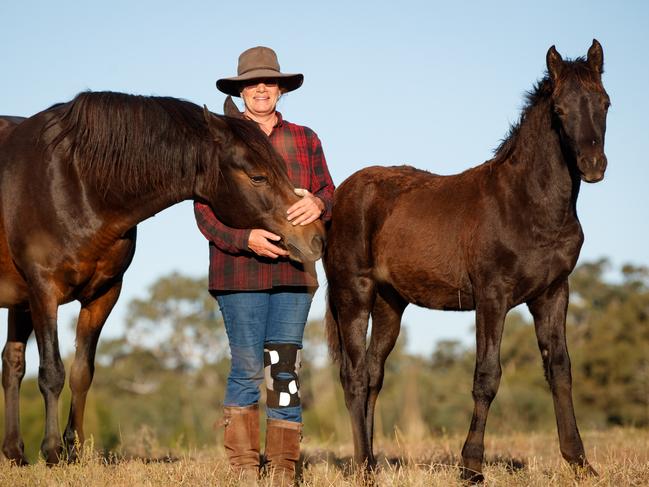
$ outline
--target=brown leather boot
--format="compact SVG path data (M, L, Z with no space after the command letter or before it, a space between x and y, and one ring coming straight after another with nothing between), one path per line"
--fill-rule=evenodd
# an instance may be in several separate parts
M224 406L224 444L231 468L235 471L240 480L245 480L250 483L254 483L258 477L260 464L259 414L258 404L242 407Z
M270 479L273 486L277 486L288 487L294 485L296 466L300 456L300 446L302 427L300 423L268 418L267 423L265 455L266 459L266 476Z

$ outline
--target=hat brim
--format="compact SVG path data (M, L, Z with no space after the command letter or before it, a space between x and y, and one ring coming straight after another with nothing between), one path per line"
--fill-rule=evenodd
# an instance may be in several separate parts
M232 96L239 97L242 88L254 80L258 80L271 79L276 80L278 84L284 92L288 92L296 90L302 85L304 77L303 74L287 74L268 69L257 69L236 77L220 79L216 81L216 86L219 91Z

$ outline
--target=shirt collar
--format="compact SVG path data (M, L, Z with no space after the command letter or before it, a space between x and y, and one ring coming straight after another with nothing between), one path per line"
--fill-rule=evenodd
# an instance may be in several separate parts
M284 121L282 115L279 111L276 111L277 121L277 122L274 127L275 128L282 127L284 123Z

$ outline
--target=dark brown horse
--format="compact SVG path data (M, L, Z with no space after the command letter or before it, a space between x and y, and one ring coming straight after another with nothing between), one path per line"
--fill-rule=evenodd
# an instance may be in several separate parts
M86 397L93 375L95 350L101 329L119 294L124 274L134 254L137 223L182 200L195 199L209 204L224 224L237 227L262 227L280 235L295 260L312 261L321 256L324 232L321 224L294 227L286 220L285 209L298 200L281 159L257 127L248 122L214 115L188 102L171 98L134 96L116 93L82 93L69 103L57 105L11 127L16 120L5 120L0 145L0 306L9 308L8 340L3 352L3 384L5 396L5 420L4 455L18 464L26 463L19 425L19 389L24 373L25 344L34 330L40 355L39 386L45 400L46 426L41 450L48 464L58 463L63 447L58 420L58 399L66 378L57 339L57 306L76 299L82 303L76 333L76 352L69 379L72 397L69 419L64 435L69 455L74 456L75 435L83 442L83 416Z
M27 119L23 117L12 116L8 116L0 115L0 143L5 139L14 128L17 125Z
M584 236L575 210L580 181L597 182L603 178L607 163L604 151L605 125L609 98L602 85L603 51L595 39L585 58L565 62L553 46L547 53L548 74L529 95L527 107L492 160L455 176L439 176L409 167L371 167L355 173L337 189L324 263L328 281L327 333L332 355L341 363L340 375L352 421L356 463L372 467L375 463L372 449L374 405L382 385L385 361L397 340L402 314L408 303L441 310L476 310L476 332L477 348L473 392L475 407L469 433L462 451L463 478L481 481L485 427L489 407L497 391L501 375L499 352L505 314L516 305L526 302L532 314L543 363L553 396L562 455L571 465L591 471L576 424L572 401L570 364L565 337L565 322L568 299L568 277L576 263ZM371 337L367 346L366 336L370 314L372 318Z

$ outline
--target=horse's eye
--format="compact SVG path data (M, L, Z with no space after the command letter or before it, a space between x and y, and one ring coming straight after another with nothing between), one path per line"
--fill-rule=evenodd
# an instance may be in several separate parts
M250 178L253 183L258 184L265 183L267 180L268 179L264 176L258 175L256 176L251 176Z
M606 101L604 104L605 111L609 109L611 105L610 101Z
M563 115L564 112L562 108L558 106L555 106L554 108L554 112L559 116Z

